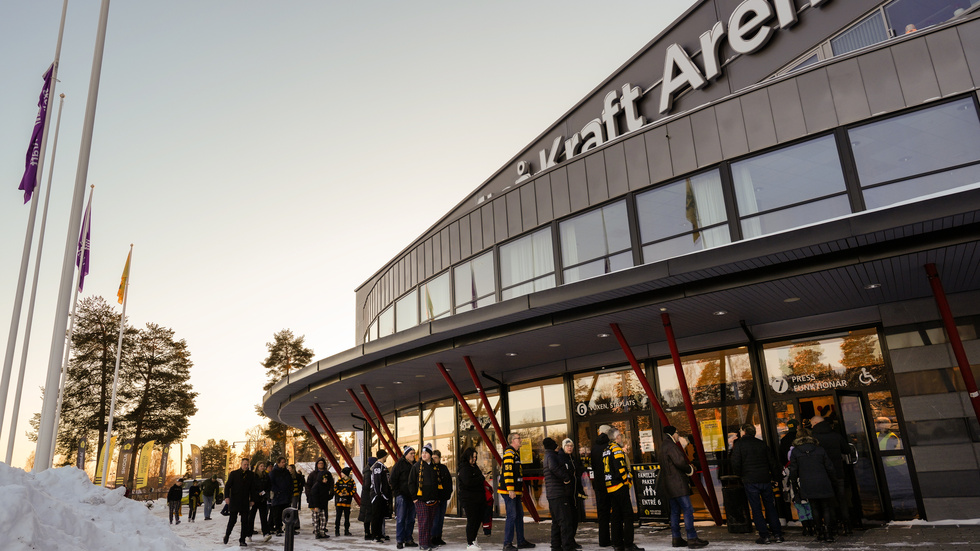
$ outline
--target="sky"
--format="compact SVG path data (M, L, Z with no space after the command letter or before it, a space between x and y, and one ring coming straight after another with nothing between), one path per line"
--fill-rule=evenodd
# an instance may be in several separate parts
M356 346L354 290L469 194L695 2L691 0L622 0L598 4L581 0L469 2L176 0L155 2L115 0L110 7L87 184L94 185L91 268L81 297L101 295L113 304L130 243L134 245L126 319L138 329L151 322L173 329L188 345L194 365L190 381L199 398L184 449L211 439L237 441L262 420L253 410L262 400L268 342L276 331L289 327L321 359ZM55 56L62 0L0 2L0 184L0 327L0 355L6 350L29 211L18 191L44 73ZM92 1L69 4L52 113L48 158L60 93L65 94L25 380L12 465L22 467L34 445L25 436L31 416L40 411L66 240L72 190L75 185L100 4ZM0 441L0 459L6 454L30 296L25 297ZM36 231L27 279L32 281L37 244Z

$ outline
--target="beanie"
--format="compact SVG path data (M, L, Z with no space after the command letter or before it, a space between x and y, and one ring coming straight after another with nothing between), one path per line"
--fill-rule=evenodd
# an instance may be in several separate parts
M377 459L377 460L381 461L388 455L386 451L383 449L379 449L376 455Z
M410 452L414 452L415 451L413 447L409 445L405 445L402 451L402 455L405 456L409 454Z
M677 432L677 428L671 425L665 425L663 429L664 434L672 436L673 435Z
M561 444L563 448L569 444L573 444L574 446L574 442L569 438L565 438L562 442Z
M556 450L558 446L555 440L549 437L543 440L543 445L546 450L552 450L550 451Z

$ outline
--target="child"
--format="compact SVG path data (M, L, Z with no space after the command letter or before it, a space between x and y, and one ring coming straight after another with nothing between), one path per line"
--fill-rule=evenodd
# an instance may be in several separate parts
M335 483L334 487L336 511L335 530L335 535L340 536L341 515L343 516L344 524L344 535L349 536L353 534L349 531L350 525L350 514L351 504L356 488L354 480L351 477L351 467L343 467L339 480Z

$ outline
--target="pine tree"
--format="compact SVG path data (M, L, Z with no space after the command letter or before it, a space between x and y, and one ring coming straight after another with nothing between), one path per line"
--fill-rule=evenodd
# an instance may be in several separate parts
M213 439L208 439L206 444L201 447L202 465L202 472L205 478L209 478L211 475L216 474L220 477L225 477L226 460L228 456L229 448L229 443L223 439L217 442Z
M269 354L262 364L267 370L267 383L262 389L268 391L279 380L288 375L290 371L304 367L309 364L314 355L313 350L304 346L305 336L295 337L292 331L288 329L284 329L274 334L274 341L266 343Z

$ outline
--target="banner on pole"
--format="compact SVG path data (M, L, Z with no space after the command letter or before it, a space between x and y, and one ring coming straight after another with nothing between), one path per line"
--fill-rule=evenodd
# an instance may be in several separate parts
M83 437L79 440L78 445L78 451L77 456L76 467L84 471L85 467L86 452L87 444L87 439Z
M143 445L140 452L136 476L135 488L139 488L146 487L149 482L149 470L153 449L155 442L151 440Z
M120 447L116 471L115 486L117 487L125 484L128 478L134 443L133 439L125 439Z
M167 474L167 470L168 458L170 446L168 446L163 449L161 458L161 462L159 474L159 478L157 486L161 486L165 483Z
M31 137L31 141L27 150L25 171L18 189L24 191L24 204L29 202L37 183L37 174L46 117L54 64L52 64L43 76L44 84L38 102L39 110Z
M192 473L193 478L202 478L202 457L200 447L191 443L191 451Z
M103 465L105 465L105 459L108 455L110 459L116 440L114 436L110 438L108 445L104 445L99 455L99 460L96 467L94 483L96 485L102 485L102 475ZM110 469L106 466L107 476Z
M91 206L92 196L90 193L89 200L84 215L81 230L78 241L78 246L76 254L76 265L79 269L79 282L78 291L82 293L85 276L89 273L91 238Z
M132 249L128 255L117 294L118 302L119 304L123 304L125 295L125 289L129 275Z

